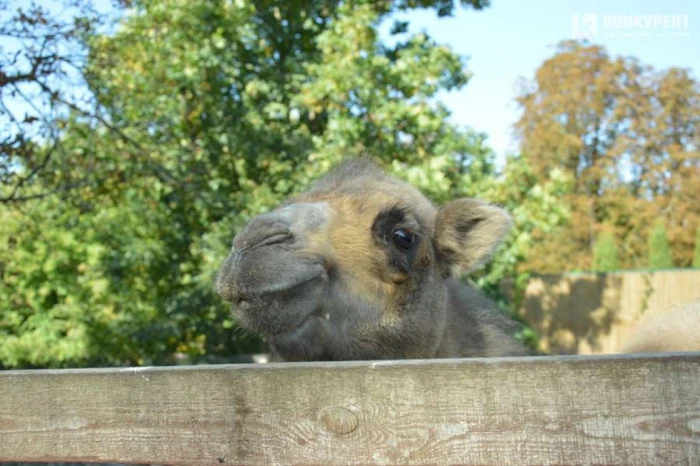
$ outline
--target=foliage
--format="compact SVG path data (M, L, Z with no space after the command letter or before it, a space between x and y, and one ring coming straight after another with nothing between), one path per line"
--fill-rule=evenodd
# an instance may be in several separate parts
M666 230L663 221L656 222L650 236L648 245L649 269L661 269L673 267L673 261L671 248Z
M597 272L609 272L618 270L619 266L618 259L618 250L614 235L610 231L605 231L597 236L594 252L593 269Z
M173 363L176 352L196 359L221 347L233 352L245 346L245 340L230 342L230 334L236 330L235 324L211 294L204 292L211 284L197 282L188 269L193 264L172 262L172 255L177 252L167 244L178 241L178 232L169 227L167 218L153 208L154 200L121 201L119 206L103 205L89 215L80 215L73 209L66 209L53 197L38 203L33 203L20 210L2 211L0 255L3 289L0 298L0 361L6 366L99 365Z
M595 234L604 225L611 230L620 248L619 263L622 268L644 266L646 261L646 239L653 220L660 217L667 223L678 265L687 267L692 262L693 229L700 223L700 176L700 161L698 139L700 132L700 86L687 69L655 70L630 57L612 57L600 46L577 42L563 42L554 54L539 67L532 81L524 81L518 100L523 113L516 125L521 147L538 177L545 178L552 166L561 167L574 182L564 199L572 212L567 226L538 244L528 263L528 269L556 273L567 270L590 269L594 255Z

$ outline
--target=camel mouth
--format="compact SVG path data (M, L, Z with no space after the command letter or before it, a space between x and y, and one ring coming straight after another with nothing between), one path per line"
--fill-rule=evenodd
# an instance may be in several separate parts
M317 273L309 277L305 277L291 284L286 283L282 286L271 285L256 289L246 293L237 295L232 304L232 310L240 319L243 326L269 337L285 336L290 337L294 335L297 330L306 325L319 310L321 306L325 280L325 273Z
M284 285L272 284L266 287L264 286L259 289L242 292L237 293L233 298L233 306L237 307L242 310L255 305L253 304L260 300L275 295L283 295L289 293L293 293L296 289L301 288L308 283L322 278L324 274L322 273L318 273L309 277L305 277L297 282L290 284L285 283Z
M313 312L293 320L293 322L278 323L274 326L272 321L268 319L263 321L254 315L259 312L259 304L255 304L255 299L251 300L242 299L240 303L232 305L232 311L242 317L242 322L244 326L269 338L289 340L294 340L298 334L303 333L303 329L307 327L317 314Z

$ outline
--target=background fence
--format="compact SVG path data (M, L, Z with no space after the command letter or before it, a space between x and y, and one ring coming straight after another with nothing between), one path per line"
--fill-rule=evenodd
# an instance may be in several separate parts
M636 271L601 274L575 274L536 276L529 280L518 312L539 333L541 350L550 354L604 354L617 353L643 315L667 311L672 306L700 299L700 269L678 269L658 271ZM512 286L507 284L503 288L506 294L512 296Z

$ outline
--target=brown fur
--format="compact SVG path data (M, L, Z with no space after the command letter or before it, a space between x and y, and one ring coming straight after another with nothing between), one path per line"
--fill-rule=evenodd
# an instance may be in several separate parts
M657 352L679 352L700 351L700 300L691 303L676 306L662 312L652 312L643 316L636 326L633 333L623 346L621 352L626 353Z
M245 325L266 335L278 358L288 360L413 358L523 355L527 351L511 336L517 327L476 290L455 280L463 270L473 270L488 259L509 228L510 218L501 209L473 199L460 199L437 209L416 189L388 176L368 160L353 160L338 167L300 196L286 202L274 212L257 218L236 238L234 250L222 267L216 284L220 296L234 302L234 310ZM397 229L414 239L407 249L396 238Z

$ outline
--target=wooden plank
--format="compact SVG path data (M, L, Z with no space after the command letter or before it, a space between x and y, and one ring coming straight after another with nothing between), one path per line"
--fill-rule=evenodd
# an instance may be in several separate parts
M485 464L504 465L537 464L700 464L700 353L684 354L412 361L283 364L158 368L45 371L11 371L0 373L0 461L32 461L119 462L172 464Z

